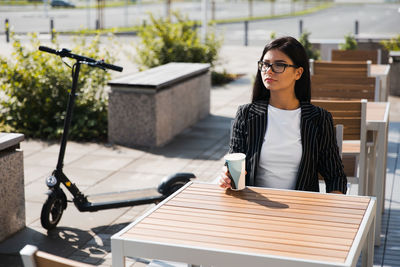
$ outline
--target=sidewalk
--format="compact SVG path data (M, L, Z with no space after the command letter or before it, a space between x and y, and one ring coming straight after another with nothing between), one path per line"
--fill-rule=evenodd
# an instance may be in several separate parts
M142 150L104 144L68 142L64 170L71 180L86 194L92 194L127 190L155 186L167 175L177 172L192 172L197 176L197 180L211 182L219 175L223 162L223 155L227 153L231 121L234 117L238 105L249 102L252 82L256 69L256 62L263 48L245 47L225 47L222 51L222 57L225 63L224 67L230 72L245 74L242 78L225 86L212 88L211 95L211 115L186 130L164 147ZM71 202L65 211L57 228L49 233L40 226L40 210L46 198L45 179L56 166L59 145L33 140L25 140L21 146L24 156L26 215L26 228L0 244L0 266L23 266L17 253L26 244L31 244L46 252L99 266L111 266L111 254L110 237L135 219L153 205L147 205L88 213L80 213ZM376 249L375 258L377 266L384 260L387 266L400 266L400 251L398 247L400 223L400 193L398 165L400 142L400 124L394 121L400 121L400 99L391 97L391 119L388 154L388 169L386 193L385 213L382 223L383 230L391 239L383 237L382 247ZM145 266L147 261L143 259L127 259L127 266ZM67 198L72 199L67 191Z

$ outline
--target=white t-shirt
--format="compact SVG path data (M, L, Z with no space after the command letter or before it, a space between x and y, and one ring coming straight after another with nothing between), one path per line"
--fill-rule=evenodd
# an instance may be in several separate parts
M259 164L256 179L256 186L265 187L285 189L293 189L295 188L298 169L302 155L302 148L300 128L301 108L294 110L284 110L268 105L268 111L267 128L261 150Z

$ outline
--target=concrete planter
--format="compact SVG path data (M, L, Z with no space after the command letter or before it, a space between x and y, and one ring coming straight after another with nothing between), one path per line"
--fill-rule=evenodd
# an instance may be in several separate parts
M190 63L171 63L119 79L113 80L109 83L111 90L109 97L108 120L108 136L109 142L131 147L140 146L152 147L164 145L183 130L208 115L210 111L210 96L211 82L209 70L210 64Z
M0 198L1 202L0 209L0 242L25 227L25 206L24 183L23 152L19 150L19 144L24 138L23 134L0 133Z

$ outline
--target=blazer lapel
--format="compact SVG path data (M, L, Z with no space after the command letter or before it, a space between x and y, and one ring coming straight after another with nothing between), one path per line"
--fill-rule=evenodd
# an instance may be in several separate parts
M268 101L258 101L253 103L250 108L248 116L248 142L249 146L247 155L250 157L247 161L248 164L252 173L248 173L248 181L245 182L249 185L255 185L255 178L257 171L258 164L259 160L261 147L263 142L267 124L267 113Z
M303 190L304 184L306 183L306 179L311 179L304 174L310 174L306 162L314 162L315 158L313 158L315 154L313 151L315 147L317 135L317 126L314 121L314 118L318 117L319 112L317 108L309 103L304 102L300 103L301 107L301 120L300 125L302 148L302 155L299 167L296 184L296 190Z

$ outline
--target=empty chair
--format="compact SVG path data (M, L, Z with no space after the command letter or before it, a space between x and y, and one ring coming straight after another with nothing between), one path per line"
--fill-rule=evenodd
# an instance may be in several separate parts
M358 171L354 173L354 175L347 173L350 182L354 183L358 182L358 195L365 195L367 182L367 169L366 124L366 109L367 101L365 100L354 101L322 100L311 100L312 104L319 106L327 110L332 114L334 125L343 124L343 143L342 154L343 158L350 157L356 157L356 162ZM350 168L346 168L346 163L349 163L344 159L345 170Z
M369 60L374 64L381 64L381 52L380 48L375 50L332 50L331 55L331 60L334 61L365 61Z
M41 251L40 252L36 246L27 245L22 249L20 250L20 254L22 258L23 263L25 267L93 267L93 265L90 265L58 256Z
M313 99L342 100L355 100L366 99L369 101L380 101L380 84L375 77L351 77L335 74L327 75L317 74L312 76L311 77L311 85L312 95Z
M369 77L371 72L371 61L360 61L356 62L346 61L318 61L310 60L310 70L312 75L339 75L342 77Z

